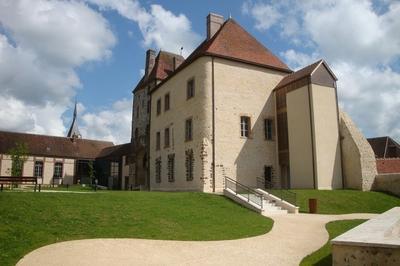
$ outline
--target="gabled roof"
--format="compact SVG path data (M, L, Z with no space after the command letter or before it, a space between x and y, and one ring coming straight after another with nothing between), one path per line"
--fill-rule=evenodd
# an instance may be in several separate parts
M275 90L279 88L283 87L291 83L306 77L311 76L314 72L319 66L324 65L330 74L334 79L334 80L338 80L334 74L331 70L328 65L325 61L321 59L312 64L309 65L303 68L284 77L278 84L275 88Z
M287 73L291 73L293 71L276 56L259 42L238 24L232 19L228 19L215 34L212 38L203 41L188 57L180 66L179 68L160 83L156 87L153 91L170 78L201 56L213 56L241 62L258 66L276 70Z
M371 146L374 151L376 157L379 158L393 158L400 157L400 144L398 143L393 139L388 136L382 136L384 137L369 138L367 139Z
M7 154L9 150L15 147L16 143L26 143L30 155L55 157L64 158L89 159L95 159L103 149L114 145L112 142L83 139L73 139L62 137L51 136L31 134L12 132L0 131L0 154Z
M155 64L148 76L144 75L137 85L133 91L134 92L140 89L147 83L150 81L162 80L166 78L176 70L179 66L185 59L180 55L164 51L160 51L155 59ZM174 57L176 65L174 70Z
M203 53L242 61L259 65L287 72L291 72L288 66L258 41L237 23L232 19L228 19L222 26L220 30L208 41L204 48Z

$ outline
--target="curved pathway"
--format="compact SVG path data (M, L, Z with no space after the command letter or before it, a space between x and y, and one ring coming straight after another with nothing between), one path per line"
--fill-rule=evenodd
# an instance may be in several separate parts
M42 247L28 254L18 262L19 266L27 265L32 266L38 265L43 266L58 265L72 266L101 265L237 265L298 265L302 258L323 246L328 239L328 234L325 228L326 223L334 220L357 219L371 219L375 214L318 215L304 214L296 215L272 215L271 217L274 221L273 229L268 233L260 236L236 240L210 241L179 241L132 239L91 239L62 242Z

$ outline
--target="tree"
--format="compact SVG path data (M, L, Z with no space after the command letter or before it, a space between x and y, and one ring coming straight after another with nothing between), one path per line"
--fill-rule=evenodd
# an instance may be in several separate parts
M8 154L10 154L12 162L11 172L11 176L22 176L22 171L24 162L27 160L28 156L28 148L26 144L24 143L16 143L15 147L9 150Z
M88 164L88 171L89 177L90 179L92 184L94 183L95 175L95 173L93 161L89 161Z

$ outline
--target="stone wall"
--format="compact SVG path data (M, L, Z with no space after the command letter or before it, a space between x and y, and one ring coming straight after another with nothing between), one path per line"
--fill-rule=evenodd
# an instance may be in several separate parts
M398 174L380 174L376 176L373 186L373 190L378 191L388 192L392 194L396 195L400 197L400 173L396 173Z
M366 139L350 118L345 112L341 111L340 114L340 129L341 141L343 169L344 183L344 188L360 189L358 190L370 191L377 173L375 155L370 145Z
M398 248L370 247L372 246L359 246L337 245L333 244L332 247L333 260L332 263L334 265L350 265L355 266L360 265L382 265L391 266L400 265L400 249Z

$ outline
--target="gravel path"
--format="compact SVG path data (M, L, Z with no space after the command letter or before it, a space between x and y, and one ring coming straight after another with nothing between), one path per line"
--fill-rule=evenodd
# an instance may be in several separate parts
M298 265L302 258L324 245L328 239L328 234L325 228L326 223L334 220L357 219L371 219L375 214L318 215L303 214L277 215L271 217L274 221L273 229L265 235L243 239L223 241L177 241L130 239L91 239L62 242L42 247L28 254L19 261L17 265L41 266L60 265L70 266L103 265Z

